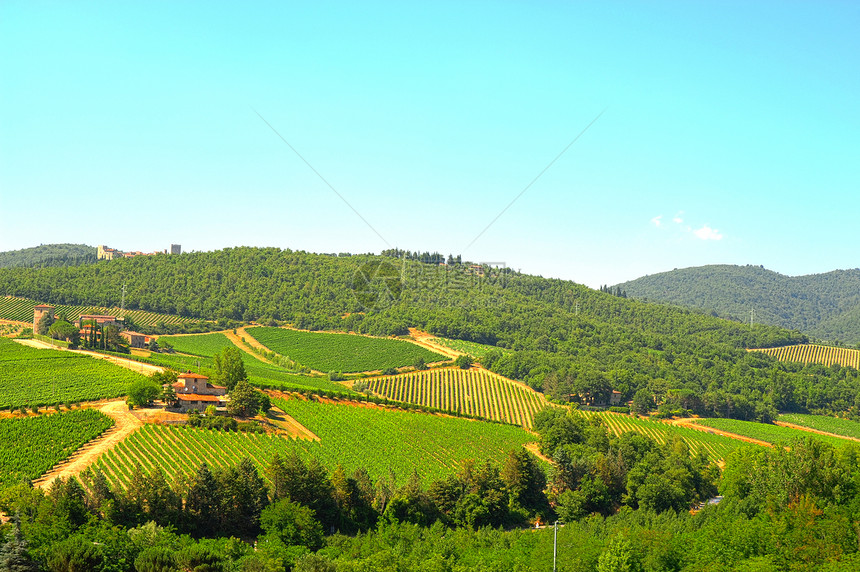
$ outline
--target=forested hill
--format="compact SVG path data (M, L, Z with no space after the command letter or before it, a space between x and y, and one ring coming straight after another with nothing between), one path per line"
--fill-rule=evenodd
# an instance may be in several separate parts
M820 339L855 344L860 343L860 269L838 270L822 274L790 277L755 266L711 265L676 270L644 277L617 285L631 297L681 305L748 322L753 310L755 322L798 330Z
M420 327L438 335L487 343L515 351L490 353L483 363L495 372L525 381L555 397L589 393L603 400L616 388L626 401L641 389L661 402L701 412L745 418L768 417L778 408L805 409L853 404L860 383L853 377L843 384L805 372L775 372L775 359L759 354L750 355L742 348L774 346L807 341L802 334L779 328L728 321L678 307L621 298L573 283L462 264L446 266L372 255L324 255L269 248L238 248L212 252L130 258L74 267L30 269L0 269L0 295L17 295L45 302L118 306L124 282L126 286L125 308L149 310L199 318L288 322L298 328L350 330L379 335L406 333L406 327Z
M81 244L50 244L13 251L0 252L0 268L27 267L42 267L76 265L95 262L97 257L97 248Z

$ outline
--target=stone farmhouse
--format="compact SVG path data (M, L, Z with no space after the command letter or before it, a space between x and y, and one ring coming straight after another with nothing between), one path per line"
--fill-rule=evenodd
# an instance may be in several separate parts
M226 387L211 384L206 376L197 373L187 372L177 375L178 381L173 384L179 403L179 408L183 411L194 409L204 411L207 406L226 407Z

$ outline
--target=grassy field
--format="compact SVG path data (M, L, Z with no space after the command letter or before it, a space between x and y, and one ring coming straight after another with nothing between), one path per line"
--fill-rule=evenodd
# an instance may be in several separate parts
M817 430L853 438L860 439L860 423L846 419L841 419L836 417L791 413L793 414L780 414L779 421L795 424Z
M482 359L489 351L499 351L504 354L513 353L509 350L479 343L461 340L456 340L436 337L431 340L438 344L469 355L477 359Z
M180 354L153 354L148 361L177 370L214 370L214 355L226 347L237 347L222 332L208 334L176 336L161 336L160 340L169 341ZM245 368L251 383L260 387L289 390L290 389L305 389L333 391L351 394L350 390L323 377L317 377L290 372L281 367L263 362L239 348Z
M46 414L17 419L13 418L0 420L0 487L24 480L33 480L44 474L59 462L65 459L86 442L94 438L113 426L113 420L98 411L91 409L80 409L67 412Z
M0 319L14 320L32 323L34 315L34 307L41 303L30 299L13 297L0 297ZM196 320L170 315L138 310L125 310L124 315L138 325L154 326L160 322L168 325L195 322ZM76 320L83 314L107 314L117 316L121 316L121 310L117 308L56 304L54 310L58 313L64 313L69 320Z
M283 454L294 449L303 458L316 457L331 471L340 463L349 472L364 466L374 479L387 476L391 470L400 485L416 470L426 484L456 472L467 459L480 463L489 459L501 465L509 452L535 440L534 436L518 427L426 414L342 404L332 404L296 399L275 399L273 403L320 437L320 441L296 440L280 436L220 432L187 428L146 425L99 459L98 464L113 482L127 482L136 461L146 470L158 465L170 476L189 475L204 461L214 466L231 466L244 457L250 457L259 467L265 467L275 453Z
M0 337L0 404L2 408L84 401L118 397L126 394L130 383L142 377L139 373L114 365L106 361L66 351L31 348Z
M634 431L649 437L660 443L665 443L675 435L679 435L687 444L694 453L704 450L710 460L715 461L723 458L738 447L745 445L741 441L719 435L673 425L655 420L642 419L626 415L609 412L596 412L578 411L582 415L588 417L596 416L603 420L613 434L619 435L625 432Z
M399 367L412 365L420 358L429 363L448 360L446 357L406 341L387 338L371 338L357 335L310 332L268 327L246 328L246 332L266 347L303 365L315 370L325 372L351 372L376 371L391 367Z
M799 438L813 437L839 447L852 442L848 440L775 425L731 419L713 418L696 420L698 424L770 443L787 442Z
M860 350L811 344L796 345L754 350L773 356L780 361L795 362L806 364L819 364L827 366L838 364L845 367L860 369Z
M416 404L523 426L528 428L532 427L534 414L547 405L544 397L527 386L486 371L474 369L445 368L413 372L367 380L369 389L378 395L397 401Z

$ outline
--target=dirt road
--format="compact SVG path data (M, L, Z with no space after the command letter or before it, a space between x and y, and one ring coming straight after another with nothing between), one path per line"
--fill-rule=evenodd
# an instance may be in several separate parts
M72 456L54 467L47 473L34 482L35 487L48 488L55 478L66 478L77 475L90 465L103 453L109 450L124 439L135 430L143 425L143 422L130 412L124 400L115 400L107 403L97 408L103 413L111 417L115 423L113 427L97 438L86 444L75 452Z
M151 375L152 373L164 371L164 368L157 366L115 356L84 350L72 350L64 347L54 346L49 343L33 339L15 339L15 341L21 344L40 349L52 349L62 351L68 351L88 356L97 359L103 359L121 367L135 371L144 375Z
M412 338L411 342L424 348L446 356L452 359L455 359L461 355L465 355L463 353L434 342L435 337L431 334L413 328L409 328L409 333Z
M770 447L774 446L770 443L741 435L705 426L695 423L696 418L673 419L671 424L678 426L714 434L725 436L734 439L766 447Z
M860 442L860 439L852 437L826 432L808 427L791 423L779 421L775 421L774 423L779 426L805 431L826 436L855 441Z

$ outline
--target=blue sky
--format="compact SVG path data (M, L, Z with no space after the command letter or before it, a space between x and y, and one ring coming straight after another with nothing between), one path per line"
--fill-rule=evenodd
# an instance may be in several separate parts
M598 287L674 268L720 263L755 264L794 276L856 266L860 191L860 3L854 2L286 2L212 3L18 2L5 0L0 11L0 251L56 242L102 243L127 250L159 250L179 242L185 250L208 250L237 245L272 246L317 252L377 252L390 246L450 253ZM604 109L600 118L475 241L480 232ZM324 178L325 182L257 116L258 112Z

